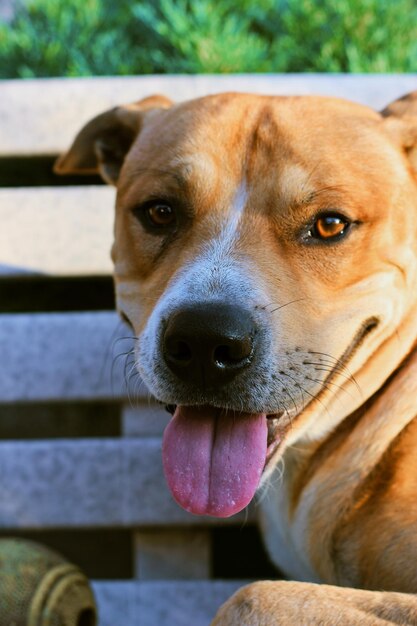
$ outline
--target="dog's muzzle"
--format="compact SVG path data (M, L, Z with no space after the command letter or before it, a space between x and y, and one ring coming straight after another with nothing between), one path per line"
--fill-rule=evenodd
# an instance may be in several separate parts
M225 303L211 302L196 304L182 308L172 313L167 321L166 327L162 337L162 354L169 369L182 381L201 389L216 388L230 382L250 366L256 353L257 335L256 325L249 311L242 307Z

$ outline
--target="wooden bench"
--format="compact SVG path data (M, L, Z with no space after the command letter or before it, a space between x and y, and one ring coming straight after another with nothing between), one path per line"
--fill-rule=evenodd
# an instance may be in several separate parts
M99 184L97 180L55 179L50 171L52 160L67 147L79 127L94 115L118 103L132 101L158 91L178 100L224 90L249 91L274 94L315 93L346 97L379 108L415 87L414 76L262 75L257 76L223 76L112 78L6 81L0 82L0 521L1 534L16 534L40 539L80 563L92 577L100 612L100 626L140 626L206 626L219 604L241 584L238 580L220 581L217 577L271 575L266 563L251 570L245 553L259 549L250 527L257 508L232 520L217 521L189 516L172 501L161 472L160 436L169 416L148 398L146 390L135 376L128 387L124 377L133 373L123 354L131 348L129 333L112 310L110 249L112 234L114 190ZM231 551L229 526L242 538ZM240 562L229 564L241 549Z

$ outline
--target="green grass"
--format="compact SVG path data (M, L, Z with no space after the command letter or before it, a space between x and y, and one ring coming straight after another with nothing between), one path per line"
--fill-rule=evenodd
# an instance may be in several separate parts
M19 8L11 24L0 24L0 77L117 75L159 73L314 72L412 72L417 70L417 4L415 0L260 0L158 0L151 2L120 0L116 3L109 0L28 0Z

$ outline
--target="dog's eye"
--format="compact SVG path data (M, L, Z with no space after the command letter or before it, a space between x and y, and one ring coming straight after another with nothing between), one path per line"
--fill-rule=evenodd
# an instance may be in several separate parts
M337 240L344 236L349 228L350 222L347 218L339 214L333 213L329 213L327 214L323 214L317 217L312 227L309 231L309 236L315 239L322 240Z
M145 210L148 219L152 226L159 228L162 228L174 225L176 218L176 214L174 209L170 205L161 203L156 203L147 207Z
M131 208L131 212L134 216L141 224L144 230L150 234L166 239L177 232L179 226L184 223L186 215L186 210L181 202L175 199L171 200L167 198L153 198Z

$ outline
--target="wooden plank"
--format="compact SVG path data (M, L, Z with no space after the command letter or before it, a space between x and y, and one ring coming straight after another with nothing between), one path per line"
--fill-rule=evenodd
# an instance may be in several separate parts
M379 109L394 99L417 88L417 76L410 74L401 75L303 74L262 74L240 75L152 76L130 77L19 80L8 80L0 82L0 156L15 155L28 156L36 154L56 154L66 149L80 127L94 115L120 103L133 101L154 93L163 93L177 101L223 91L239 91L272 94L318 94L338 96L364 103Z
M130 626L208 626L221 604L248 581L233 581L165 582L98 581L93 583L93 589L96 597L99 610L99 626L113 626L117 625Z
M0 527L10 529L24 529L86 527L138 527L184 525L198 526L241 522L247 518L252 519L246 512L225 520L191 515L179 507L173 500L168 490L162 469L161 439L110 439L88 439L16 442L0 442Z
M122 323L115 312L97 312L93 313L25 314L12 315L6 314L0 316L0 402L87 399L103 399L113 400L127 397L124 372L125 364L127 378L132 374L129 395L132 401L147 398L147 391L126 360L133 345L131 339L120 339L131 336L131 331Z
M9 276L37 274L58 275L94 275L111 274L112 268L110 253L113 237L113 220L115 192L111 187L92 186L92 187L46 188L28 188L0 189L0 275Z

